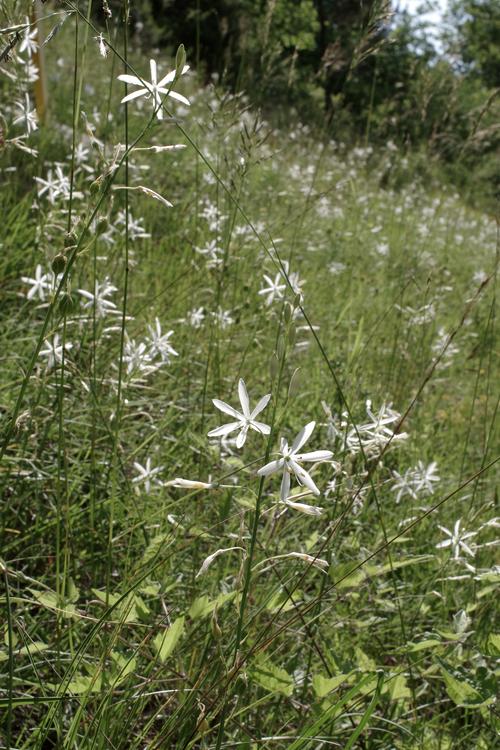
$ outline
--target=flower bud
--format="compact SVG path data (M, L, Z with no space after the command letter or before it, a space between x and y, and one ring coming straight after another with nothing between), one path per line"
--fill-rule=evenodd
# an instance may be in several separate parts
M177 50L175 62L176 72L176 78L183 74L182 73L186 62L186 54L184 45L180 44Z

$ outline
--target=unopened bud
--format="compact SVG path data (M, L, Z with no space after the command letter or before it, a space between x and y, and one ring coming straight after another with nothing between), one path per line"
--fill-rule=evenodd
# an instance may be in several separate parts
M183 74L183 70L186 62L186 54L184 45L180 44L177 50L175 62L176 72L176 78Z

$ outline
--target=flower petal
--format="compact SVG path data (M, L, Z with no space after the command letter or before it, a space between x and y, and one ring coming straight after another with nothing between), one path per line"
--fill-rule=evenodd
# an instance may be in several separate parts
M235 409L226 403L218 399L212 399L214 406L221 411L231 416L235 417L241 421L244 421L243 415L241 414Z
M282 502L285 501L289 494L290 490L290 479L291 481L290 473L285 469L282 479L280 491L280 498Z
M299 462L316 462L327 461L333 458L333 452L326 450L320 450L302 454L294 454L294 459Z
M207 437L217 437L226 435L235 430L239 428L241 424L240 422L231 422L214 429L208 432Z
M127 102L144 95L145 94L147 94L147 89L143 88L136 90L122 98L121 103L123 103Z
M151 83L155 86L156 86L157 80L157 65L155 60L154 59L150 59L150 63Z
M266 407L269 402L271 398L271 394L267 394L261 398L251 413L250 417L253 419Z
M246 386L244 380L240 378L238 384L238 393L243 413L244 416L248 418L250 417L250 411L249 398Z
M307 441L310 437L315 427L315 420L305 425L296 437L292 445L291 452L294 453L300 449Z
M118 80L131 84L136 85L143 87L144 85L143 81L142 81L137 77L132 75L126 74L122 74L118 76Z
M285 505L293 509L303 513L307 515L316 516L320 516L324 509L318 506L313 506L299 502L295 502L290 499L286 499L288 500L283 501Z
M238 435L236 441L236 446L238 449L242 448L246 440L247 435L248 431L248 425L244 425Z
M305 469L302 467L292 458L290 461L290 466L300 483L308 488L314 494L319 496L320 492L312 479Z
M164 76L158 83L158 87L164 87L167 83L171 83L175 79L176 71L174 70ZM189 70L190 66L185 64L182 71L181 70L181 75L185 74Z
M268 435L270 434L271 430L270 426L264 423L259 422L252 419L251 423L250 421L250 426L255 430L261 433L261 434Z
M270 462L260 469L258 470L257 474L260 476L267 476L281 470L283 466L284 462L283 458L281 458Z
M170 96L174 99L178 101L179 101L187 106L190 106L190 102L187 98L180 94L174 91L169 91L168 94Z

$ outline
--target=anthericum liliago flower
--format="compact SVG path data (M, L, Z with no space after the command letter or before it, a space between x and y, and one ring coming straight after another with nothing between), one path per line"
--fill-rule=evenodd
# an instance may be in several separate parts
M289 495L290 489L291 473L295 475L300 484L306 487L315 495L319 496L320 492L310 475L299 463L304 462L316 463L330 460L333 456L332 451L322 450L299 454L300 448L307 442L315 427L315 422L313 421L303 427L290 447L285 439L281 438L280 453L281 457L268 463L256 472L261 476L267 476L283 470L280 497L281 501L285 502Z
M208 433L208 437L219 437L224 436L238 429L239 433L236 440L236 447L241 448L245 442L249 428L267 436L270 432L270 426L256 420L256 416L266 407L271 397L271 393L266 395L260 399L253 411L250 411L250 406L248 393L243 379L239 379L238 390L242 413L238 411L226 403L217 399L212 400L215 407L224 413L235 418L237 421L231 422L214 429Z
M156 61L151 59L150 63L151 83L129 74L123 74L118 76L118 80L140 87L136 90L122 98L121 103L125 103L141 96L153 96L153 102L156 115L159 120L163 119L162 101L164 97L168 96L189 106L190 104L189 100L180 94L165 87L174 82L176 75L176 70L170 72L158 81L157 66ZM181 72L181 76L189 70L189 65L184 65Z

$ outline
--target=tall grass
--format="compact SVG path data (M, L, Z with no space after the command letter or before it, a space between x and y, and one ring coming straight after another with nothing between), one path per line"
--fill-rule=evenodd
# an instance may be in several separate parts
M500 647L495 625L497 411L496 298L499 234L492 218L470 209L441 186L420 184L410 158L390 144L376 153L368 146L351 150L297 122L279 131L249 107L244 95L234 96L183 73L183 47L175 60L154 51L159 78L174 69L161 101L143 96L121 104L120 99L150 80L149 57L129 35L128 3L98 25L91 4L42 6L49 98L47 119L34 130L32 83L27 80L31 31L20 3L3 2L2 45L19 36L12 59L2 62L1 236L2 310L2 557L4 620L0 663L1 745L8 748L448 748L492 748L497 728L495 662ZM270 430L250 429L243 447L235 445L241 421L225 436L210 438L206 434L235 419L216 409L212 398L243 410L241 379L247 384L251 409L265 393L272 398L258 417ZM281 472L258 474L310 422L308 444L299 452L324 451L304 466L320 492L289 462L291 489L280 494ZM137 85L116 80L123 74L139 78ZM190 107L170 95L188 96Z

